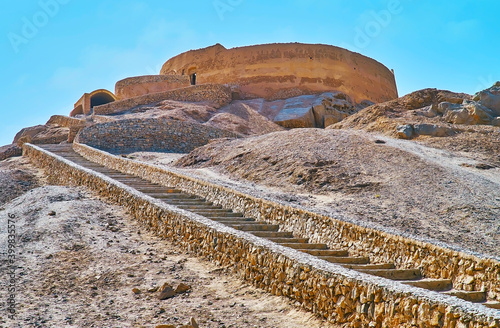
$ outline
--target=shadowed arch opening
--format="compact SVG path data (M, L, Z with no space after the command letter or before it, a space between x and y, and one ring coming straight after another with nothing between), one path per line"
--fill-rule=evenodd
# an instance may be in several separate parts
M107 93L103 92L98 92L98 93L91 95L90 103L91 108L95 107L96 106L103 105L115 101L114 97Z
M197 74L197 67L193 66L189 68L187 73L188 73L190 80L190 84L192 85L196 85Z

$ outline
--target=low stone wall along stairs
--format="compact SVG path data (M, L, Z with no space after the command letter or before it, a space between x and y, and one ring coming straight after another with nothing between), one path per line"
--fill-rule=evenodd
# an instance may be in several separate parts
M268 221L263 216L252 217L186 190L185 186L154 183L136 175L122 172L88 160L73 150L72 145L49 145L37 146L26 144L23 152L36 164L46 169L51 183L87 186L109 200L126 207L141 221L156 233L201 256L207 257L220 265L229 266L245 280L276 295L282 295L298 301L305 308L333 322L352 327L500 327L500 302L488 298L488 291L467 290L453 287L453 278L428 278L420 267L399 267L391 261L371 263L371 256L350 253L349 248L333 248L325 243L310 240L307 236L297 235L283 225ZM82 153L94 151L94 155L100 152L83 145L75 145Z

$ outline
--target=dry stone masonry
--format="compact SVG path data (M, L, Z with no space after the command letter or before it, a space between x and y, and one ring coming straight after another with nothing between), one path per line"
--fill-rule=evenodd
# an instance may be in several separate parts
M160 119L134 119L114 121L105 123L95 124L82 130L77 138L77 142L85 144L101 149L116 152L127 153L137 151L160 151L165 152L188 153L196 148L207 144L210 140L220 138L235 138L239 135L224 130L209 126L198 124L171 120L162 118Z
M297 301L305 308L333 322L352 327L500 327L500 312L456 298L393 282L389 280L352 271L258 237L231 228L198 215L161 202L104 175L83 167L34 145L24 144L24 152L35 164L45 168L52 183L86 186L113 202L127 207L135 217L161 236L169 239L193 253L209 258L220 265L230 266L244 279L276 295L283 295ZM88 157L98 157L109 166L116 165L125 167L133 161L120 162L118 158L83 145L78 145L79 151ZM152 168L146 174L160 176ZM200 190L208 190L207 185L199 185ZM178 179L187 179L178 175Z
M94 107L93 113L97 115L109 115L119 113L141 105L153 104L165 100L170 100L190 102L210 102L220 107L221 107L230 103L232 99L232 92L230 88L222 85L210 84L203 84L205 85L192 86L168 91L149 94L132 98L116 101L103 105Z
M420 241L360 226L295 207L264 199L255 197L230 189L155 166L115 156L81 144L74 144L75 150L89 160L126 173L133 174L162 185L175 186L187 192L197 195L215 203L242 213L246 216L278 224L286 230L291 231L298 237L309 237L311 242L324 243L334 249L348 248L353 255L370 257L372 263L381 263L394 262L397 268L401 269L419 267L426 278L452 279L455 288L470 291L487 291L487 300L500 301L500 263L499 259L485 258Z

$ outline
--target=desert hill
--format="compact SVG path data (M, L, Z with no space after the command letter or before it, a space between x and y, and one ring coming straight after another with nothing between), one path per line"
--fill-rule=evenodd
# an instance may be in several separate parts
M244 181L248 184L264 185L287 194L299 204L341 214L371 225L390 227L402 233L408 233L452 244L458 247L498 256L500 252L499 243L500 230L496 218L500 216L500 198L498 168L486 171L475 168L485 163L472 160L452 151L440 151L420 144L415 151L409 141L397 141L377 134L354 130L316 129L295 129L242 139L216 141L195 150L177 161L176 165L183 168L208 169L238 181Z
M415 140L440 149L462 152L468 157L486 161L494 166L500 165L500 134L499 125L500 107L498 101L500 97L500 82L474 96L461 93L432 89L426 89L414 92L398 99L370 106L358 112L339 123L328 128L335 129L362 129L367 131L378 132L392 137Z
M227 49L219 45L188 52L167 60L159 75L133 77L117 82L115 92L99 89L81 96L68 116L54 115L45 124L21 129L10 145L0 147L0 214L18 213L22 305L18 315L29 326L142 326L146 322L163 327L178 327L185 322L196 328L195 316L201 327L334 327L344 312L358 319L376 311L365 296L363 305L346 306L350 296L358 300L360 291L343 293L344 283L328 299L335 311L330 322L299 309L302 300L275 298L236 279L230 266L222 268L203 261L166 240L141 232L131 213L146 203L129 210L107 203L84 187L50 186L42 172L21 155L24 143L45 145L30 156L45 152L67 156L68 162L86 160L68 144L90 151L88 145L120 156L100 153L88 165L89 176L101 169L111 181L120 176L134 193L174 199L167 205L176 210L154 220L193 214L182 222L197 222L198 215L216 225L226 222L224 228L256 224L277 237L276 245L294 252L292 243L313 252L338 252L325 243L342 237L343 232L361 235L359 240L340 245L349 253L356 242L397 240L404 263L369 262L373 254L395 255L382 246L365 250L368 258L331 255L313 259L324 264L324 257L337 257L392 274L429 269L432 285L451 278L461 292L485 297L474 301L500 307L498 286L486 291L485 283L492 271L478 262L458 263L457 257L497 262L500 254L500 82L474 95L434 89L420 90L398 98L394 72L370 58L340 48L322 45L277 44ZM181 293L167 303L153 295L165 284L189 283L189 293ZM287 219L308 237L282 231L283 225L272 223L271 211ZM151 184L141 173L150 170L157 172L165 168L160 178L173 179L175 185ZM126 177L98 161L110 160L118 165L137 165L137 171ZM454 263L446 256L436 259L440 250L454 252ZM367 284L359 271L353 271L356 283ZM122 206L134 205L133 198L123 198ZM6 245L7 233L0 230L1 245ZM438 266L459 265L451 273ZM184 240L208 240L205 235ZM261 213L250 206L264 206ZM180 231L169 225L164 231ZM186 191L187 185L201 190ZM0 316L0 327L8 321ZM387 312L390 304L380 303Z

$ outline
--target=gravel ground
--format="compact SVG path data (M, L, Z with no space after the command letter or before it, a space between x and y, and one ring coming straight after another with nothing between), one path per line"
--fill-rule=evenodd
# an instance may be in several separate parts
M139 226L122 208L104 203L81 188L47 186L34 189L6 204L0 211L0 305L0 327L153 327L169 324L179 327L194 318L201 327L334 327L305 312L284 298L273 296L244 283L232 275L227 268L221 268L183 252L171 244L152 235ZM15 285L16 312L14 319L9 318L4 302L9 298L9 269L6 254L8 242L7 223L9 213L14 216L16 234ZM190 287L188 291L166 300L159 300L159 288L166 283L176 288L181 283Z

